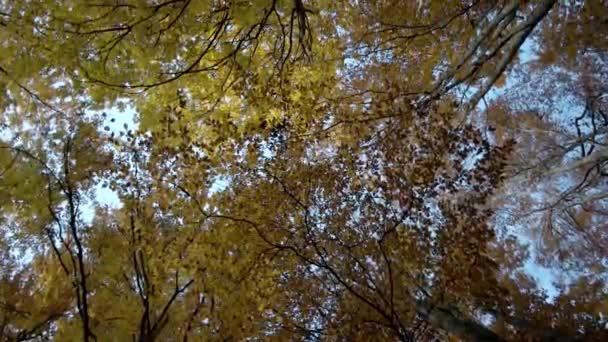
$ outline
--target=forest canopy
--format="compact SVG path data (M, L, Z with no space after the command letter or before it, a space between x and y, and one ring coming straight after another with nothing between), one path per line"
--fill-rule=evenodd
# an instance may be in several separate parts
M246 0L0 0L0 341L608 341L608 4L602 0Z

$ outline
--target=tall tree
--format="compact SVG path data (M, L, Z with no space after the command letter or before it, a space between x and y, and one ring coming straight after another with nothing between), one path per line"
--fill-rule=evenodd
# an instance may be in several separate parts
M0 61L0 83L4 92L0 149L0 245L7 249L2 258L0 334L4 339L107 340L413 340L458 339L475 341L603 339L606 320L604 228L605 156L604 38L576 40L577 35L603 30L606 9L591 2L523 1L314 1L292 0L221 1L192 0L62 1L1 1L0 30L4 43ZM550 300L523 268L534 255L553 267L585 269L559 286L559 293ZM546 225L540 230L527 220L532 239L543 246L532 255L515 237L527 202L519 198L538 199ZM129 105L137 112L137 127L112 132L102 111ZM584 104L567 128L555 90ZM120 202L108 207L98 203L100 187L116 193ZM532 181L539 185L536 193L527 192Z

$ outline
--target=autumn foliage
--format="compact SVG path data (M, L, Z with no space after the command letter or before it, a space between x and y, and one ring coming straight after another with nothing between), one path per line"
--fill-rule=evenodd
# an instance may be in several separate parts
M608 195L608 7L600 1L511 0L491 1L160 0L0 1L0 107L0 341L578 341L607 341Z

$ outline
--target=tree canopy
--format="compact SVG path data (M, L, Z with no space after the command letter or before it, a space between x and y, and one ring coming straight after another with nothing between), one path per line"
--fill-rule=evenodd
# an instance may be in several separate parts
M0 0L0 126L0 341L6 341L510 341L599 341L608 339L608 23L608 7L604 1L550 0L336 1L314 0Z

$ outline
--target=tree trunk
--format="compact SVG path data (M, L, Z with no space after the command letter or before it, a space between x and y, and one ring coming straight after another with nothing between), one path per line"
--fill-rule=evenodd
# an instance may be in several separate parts
M502 341L498 335L488 328L481 324L470 320L457 317L449 310L441 307L435 307L424 301L419 301L416 308L417 312L424 317L435 327L445 331L460 338L465 341L477 342L486 341Z

